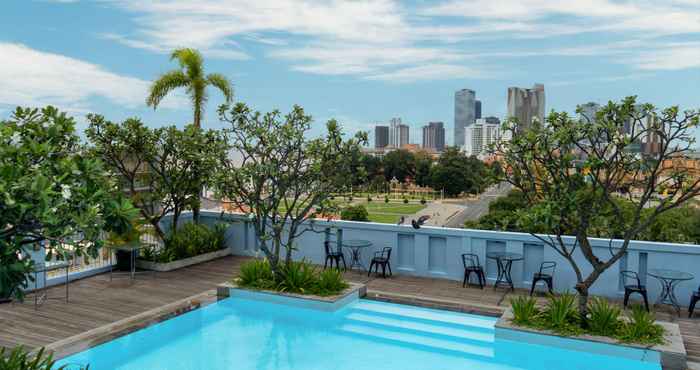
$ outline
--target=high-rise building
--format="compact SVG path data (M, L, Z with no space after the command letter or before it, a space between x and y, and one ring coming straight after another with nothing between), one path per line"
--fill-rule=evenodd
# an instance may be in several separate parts
M482 102L479 100L475 100L475 120L478 119L482 118Z
M540 122L544 122L545 116L545 96L544 85L540 84L535 84L531 89L515 87L508 88L507 113L509 118L515 118L519 125L519 129L523 130L530 126L535 118Z
M405 145L409 144L409 126L402 123L401 118L392 118L390 122L389 131L389 145L396 148L400 148Z
M422 147L426 149L430 149L439 152L444 150L445 142L445 133L444 126L443 122L429 122L427 126L423 126L422 131Z
M375 148L379 149L387 147L389 144L389 126L383 125L376 125L375 128Z
M476 117L476 106L475 91L468 89L463 89L455 92L454 109L454 145L461 148L464 144L465 130L467 126L474 124Z
M489 146L495 143L499 140L503 139L507 140L506 133L501 130L500 121L498 118L490 117L487 119L477 119L474 125L467 127L465 131L464 145L462 149L467 156L471 156L484 157L487 153Z
M585 122L594 122L597 113L601 108L599 104L594 102L590 102L577 106L581 110L579 114L579 120Z

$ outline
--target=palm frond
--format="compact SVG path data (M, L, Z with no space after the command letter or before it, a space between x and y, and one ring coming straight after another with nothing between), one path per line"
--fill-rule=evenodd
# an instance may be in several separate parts
M190 48L175 49L171 55L171 60L177 60L181 68L185 69L186 74L191 78L189 79L203 78L203 57L196 49Z
M149 90L149 95L146 100L146 104L153 107L155 109L164 97L170 92L177 88L188 86L190 82L189 78L181 71L177 70L173 70L165 73L153 82Z
M207 74L207 82L211 85L219 89L225 97L226 103L232 103L234 94L232 83L223 75L218 73Z

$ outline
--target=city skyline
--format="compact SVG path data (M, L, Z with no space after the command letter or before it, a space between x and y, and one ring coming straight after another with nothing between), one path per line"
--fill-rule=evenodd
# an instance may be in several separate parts
M697 21L700 9L694 1L630 2L596 0L596 6L568 5L555 1L539 1L523 7L510 0L496 8L483 1L442 0L434 2L394 1L390 0L318 3L287 0L254 2L202 0L161 2L53 0L29 1L7 0L0 15L0 52L4 57L0 80L0 117L7 118L17 105L56 105L74 115L83 128L86 113L98 112L115 121L137 116L150 126L184 125L192 118L182 94L168 98L156 112L145 105L145 90L150 82L174 66L167 55L176 47L195 47L203 53L207 70L222 73L234 82L235 98L258 110L287 112L297 103L315 118L314 131L318 135L327 119L336 118L348 132L370 131L373 122L399 115L412 125L411 137L418 137L420 126L431 121L445 121L447 142L452 142L453 92L465 87L478 91L485 115L505 116L506 110L505 89L509 86L530 86L536 81L547 85L547 110L574 112L576 105L593 100L602 104L632 95L661 107L679 104L682 109L700 107L695 90L700 84L700 26ZM205 111L204 127L221 128L215 109L223 101L212 93ZM653 19L658 14L668 15L662 23ZM42 76L29 82L21 76Z

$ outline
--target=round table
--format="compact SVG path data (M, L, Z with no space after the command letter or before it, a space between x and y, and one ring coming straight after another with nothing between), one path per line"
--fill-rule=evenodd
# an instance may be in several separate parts
M367 270L365 266L362 264L361 257L361 250L369 247L373 245L371 241L363 240L354 240L343 240L342 245L347 248L351 249L351 263L349 268L352 269L356 266L364 270Z
M514 290L514 286L511 275L512 262L520 261L524 259L522 254L506 252L491 252L486 254L487 258L496 260L498 269L498 276L495 284L494 285L494 290L502 285L511 290Z
M660 304L664 303L672 305L676 310L680 316L680 305L678 302L674 292L675 288L680 282L694 279L694 275L686 272L669 269L652 269L647 272L648 275L658 279L661 284L662 291L655 304Z

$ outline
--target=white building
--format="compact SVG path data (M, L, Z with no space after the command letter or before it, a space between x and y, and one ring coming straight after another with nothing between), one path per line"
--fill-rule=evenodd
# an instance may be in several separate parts
M402 123L401 118L393 118L390 120L389 133L389 146L396 148L400 148L408 144L410 139L409 134L409 126Z
M495 143L499 140L503 139L508 140L507 133L502 131L499 120L487 119L477 119L475 124L466 128L465 132L463 150L467 156L476 156L480 158L486 157L490 145Z

